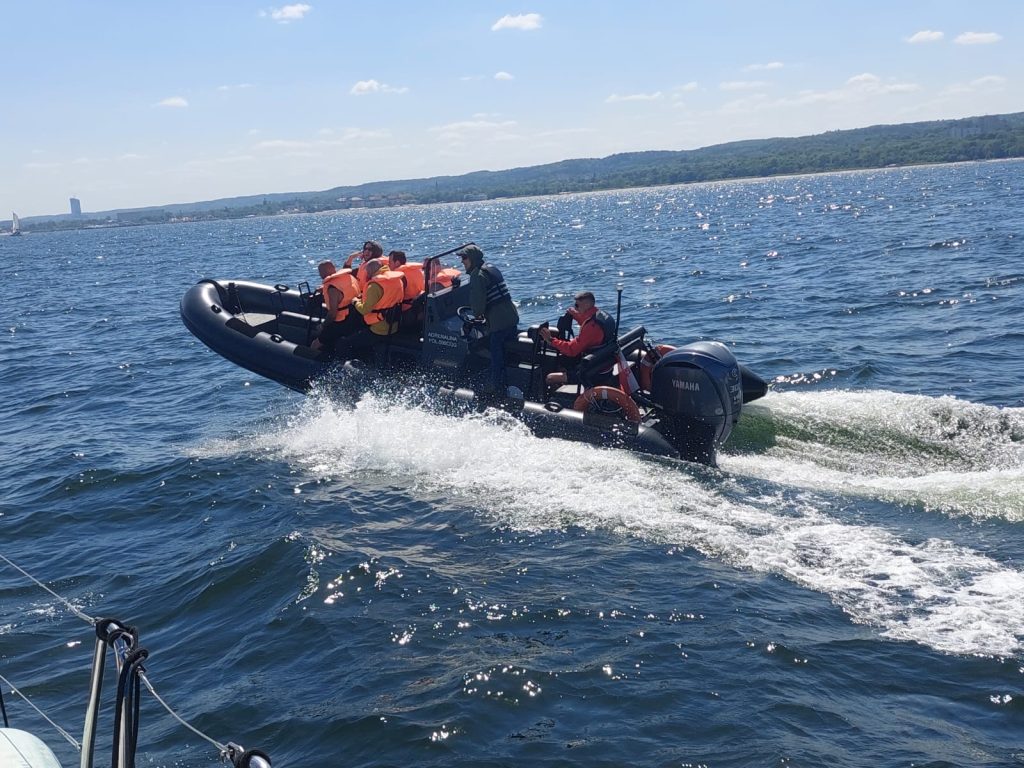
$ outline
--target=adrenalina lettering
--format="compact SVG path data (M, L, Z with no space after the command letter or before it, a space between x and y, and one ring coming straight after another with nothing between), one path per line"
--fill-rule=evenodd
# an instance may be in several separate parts
M445 334L440 334L435 332L427 333L427 340L431 343L440 346L454 348L458 346L458 337Z

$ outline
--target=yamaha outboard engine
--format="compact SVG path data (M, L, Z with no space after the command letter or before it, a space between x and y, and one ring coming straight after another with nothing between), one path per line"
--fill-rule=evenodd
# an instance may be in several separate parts
M652 372L651 396L663 417L657 428L680 452L681 458L715 465L715 448L726 440L739 417L743 400L740 366L731 351L719 342L697 342L671 351L658 360Z

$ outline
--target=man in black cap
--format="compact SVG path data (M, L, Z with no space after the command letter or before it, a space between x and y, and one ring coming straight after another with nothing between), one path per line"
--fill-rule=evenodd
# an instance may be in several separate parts
M484 262L484 255L480 248L471 244L457 252L470 279L470 304L474 315L485 322L484 328L488 336L491 362L491 385L495 393L503 393L505 380L504 344L517 335L519 316L501 272L494 265Z

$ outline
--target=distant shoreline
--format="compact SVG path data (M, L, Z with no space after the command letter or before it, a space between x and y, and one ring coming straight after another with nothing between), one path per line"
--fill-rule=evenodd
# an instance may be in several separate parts
M72 215L21 217L22 232L118 227L162 223L177 223L451 203L459 203L717 182L758 180L830 173L875 171L959 163L1024 159L1024 112L961 119L878 126L792 138L761 139L728 143L694 150L621 153L598 159L576 159L499 171L478 171L457 176L374 182L314 192L253 195L180 204Z

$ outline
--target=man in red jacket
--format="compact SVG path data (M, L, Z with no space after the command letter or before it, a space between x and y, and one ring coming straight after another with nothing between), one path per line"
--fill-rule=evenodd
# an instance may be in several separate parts
M579 326L579 331L575 339L561 339L553 336L549 328L543 326L539 332L542 338L561 355L573 359L572 362L578 364L582 356L616 339L615 320L596 306L594 293L586 291L576 294L574 306L567 311L567 315L572 317ZM548 376L548 385L555 386L567 382L574 383L578 381L577 366L572 364L568 373L553 373ZM614 363L610 363L609 370Z

